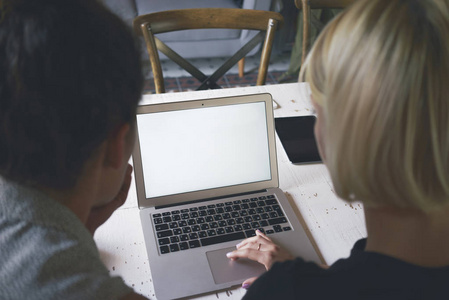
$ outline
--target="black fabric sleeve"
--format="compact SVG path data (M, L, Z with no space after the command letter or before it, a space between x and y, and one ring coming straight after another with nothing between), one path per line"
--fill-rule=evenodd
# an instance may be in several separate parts
M311 262L306 262L301 258L281 263L275 263L271 269L259 277L251 286L243 298L243 300L283 299L299 299L299 295L305 299L310 299L309 296L313 296L315 290L311 284L311 278L315 283L318 277L325 277L325 270L324 270L316 264Z

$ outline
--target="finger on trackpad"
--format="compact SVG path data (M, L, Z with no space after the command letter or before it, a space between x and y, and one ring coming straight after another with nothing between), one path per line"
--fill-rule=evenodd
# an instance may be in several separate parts
M264 266L257 262L248 259L242 258L234 261L226 257L226 253L230 252L235 250L235 246L230 248L223 249L207 252L206 254L213 277L216 284L220 284L239 280L243 280L261 275L262 273L266 271Z

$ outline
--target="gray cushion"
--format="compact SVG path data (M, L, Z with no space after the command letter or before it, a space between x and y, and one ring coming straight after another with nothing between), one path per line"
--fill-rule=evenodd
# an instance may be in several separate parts
M120 17L125 23L131 27L133 19L137 16L137 12L135 2L134 0L100 0L101 4L102 3L114 13Z
M238 6L234 0L176 0L135 0L136 4L137 11L139 15L154 12L169 10L177 9L196 8L238 8Z
M193 8L238 8L238 4L233 0L192 0L188 1L172 0L135 0L138 15L167 10ZM171 32L157 35L158 38L165 42L199 41L208 40L239 39L242 30L216 29L200 29L198 30L191 30Z

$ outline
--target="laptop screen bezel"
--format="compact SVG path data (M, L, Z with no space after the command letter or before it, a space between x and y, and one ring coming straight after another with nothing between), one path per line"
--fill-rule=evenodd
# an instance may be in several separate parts
M135 119L136 140L132 155L138 204L140 209L149 207L173 205L188 202L205 199L217 198L235 194L240 194L263 190L271 188L275 188L279 186L276 152L276 145L274 123L274 117L272 99L271 95L267 93L262 94L257 94L238 96L197 100L152 104L142 105L137 108L137 115L169 111L174 111L212 107L250 103L264 102L267 119L267 135L268 139L271 179L262 181L230 186L172 195L163 196L151 198L146 197L142 162L139 137L139 128Z

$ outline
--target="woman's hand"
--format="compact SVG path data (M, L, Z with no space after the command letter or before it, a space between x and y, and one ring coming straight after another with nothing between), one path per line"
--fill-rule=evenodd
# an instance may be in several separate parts
M269 270L275 262L282 262L288 260L292 260L294 257L288 252L284 249L277 245L272 242L273 241L260 231L256 229L256 236L246 239L237 245L237 250L227 253L227 257L233 260L240 258L247 258L258 262L264 265L267 270ZM256 277L245 280L242 285L244 288L248 288L257 278Z
M128 193L130 186L131 180L132 166L128 164L126 172L123 183L118 193L112 201L104 205L91 208L86 224L87 229L94 235L96 229L110 218L114 211L124 204L127 198Z

